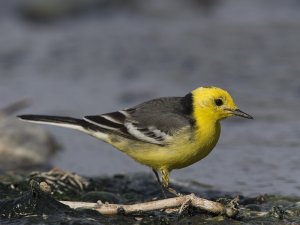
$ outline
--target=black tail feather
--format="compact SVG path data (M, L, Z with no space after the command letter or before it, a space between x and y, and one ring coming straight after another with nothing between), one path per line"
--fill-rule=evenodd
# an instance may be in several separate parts
M83 126L85 121L81 119L78 119L70 117L53 116L43 115L32 115L28 114L30 115L22 115L16 116L23 120L41 122L49 122L65 124L69 124Z
M16 116L24 121L46 123L51 123L54 125L60 126L67 125L72 125L86 129L86 130L90 130L103 132L106 130L103 128L98 126L84 120L70 117L55 116L41 115L32 115L30 114L26 115L22 115Z

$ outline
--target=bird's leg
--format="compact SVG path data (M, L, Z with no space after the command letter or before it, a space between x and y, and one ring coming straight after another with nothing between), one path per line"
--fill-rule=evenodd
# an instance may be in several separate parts
M152 170L154 173L159 184L161 188L162 193L164 197L165 199L166 197L166 193L165 195L164 187L161 182L157 171L156 170L152 168Z
M152 170L154 173L159 184L162 185L162 184L159 177L158 172L154 169L152 167Z
M162 178L162 185L167 191L176 196L180 196L181 194L177 192L177 191L170 187L169 186L169 171L167 170L161 170Z

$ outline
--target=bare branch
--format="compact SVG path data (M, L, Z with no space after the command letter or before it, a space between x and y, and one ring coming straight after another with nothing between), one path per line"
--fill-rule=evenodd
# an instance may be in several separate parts
M191 206L216 214L224 214L229 217L234 217L238 213L238 209L236 208L224 206L223 204L216 202L197 197L193 194L171 198L166 199L128 205L114 204L103 203L100 201L97 203L77 202L67 201L61 201L61 203L65 204L72 208L86 208L95 210L104 215L116 215L121 212L126 215L131 214L146 212L157 210L178 208L180 214L186 206Z

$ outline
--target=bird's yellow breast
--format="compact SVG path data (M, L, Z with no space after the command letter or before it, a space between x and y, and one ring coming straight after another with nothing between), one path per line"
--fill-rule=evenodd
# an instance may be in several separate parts
M214 122L209 120L204 121L196 121L195 128L187 127L181 130L171 138L168 145L161 146L154 144L142 142L131 141L119 139L118 141L115 140L111 142L113 146L130 156L138 162L158 170L164 169L169 171L173 169L179 169L190 165L206 157L215 146L220 136L220 126L219 122Z

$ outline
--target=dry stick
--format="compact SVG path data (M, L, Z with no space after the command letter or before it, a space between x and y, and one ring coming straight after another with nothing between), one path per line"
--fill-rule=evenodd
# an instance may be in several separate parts
M146 212L156 210L175 208L180 208L184 205L187 204L206 211L216 214L224 214L229 217L234 217L238 212L238 210L231 207L227 207L220 203L212 201L197 197L193 194L182 196L172 198L141 203L129 205L113 204L103 203L100 201L97 203L77 202L67 201L62 201L60 202L72 208L86 208L95 210L104 215L116 215L120 213L127 215L130 214Z

